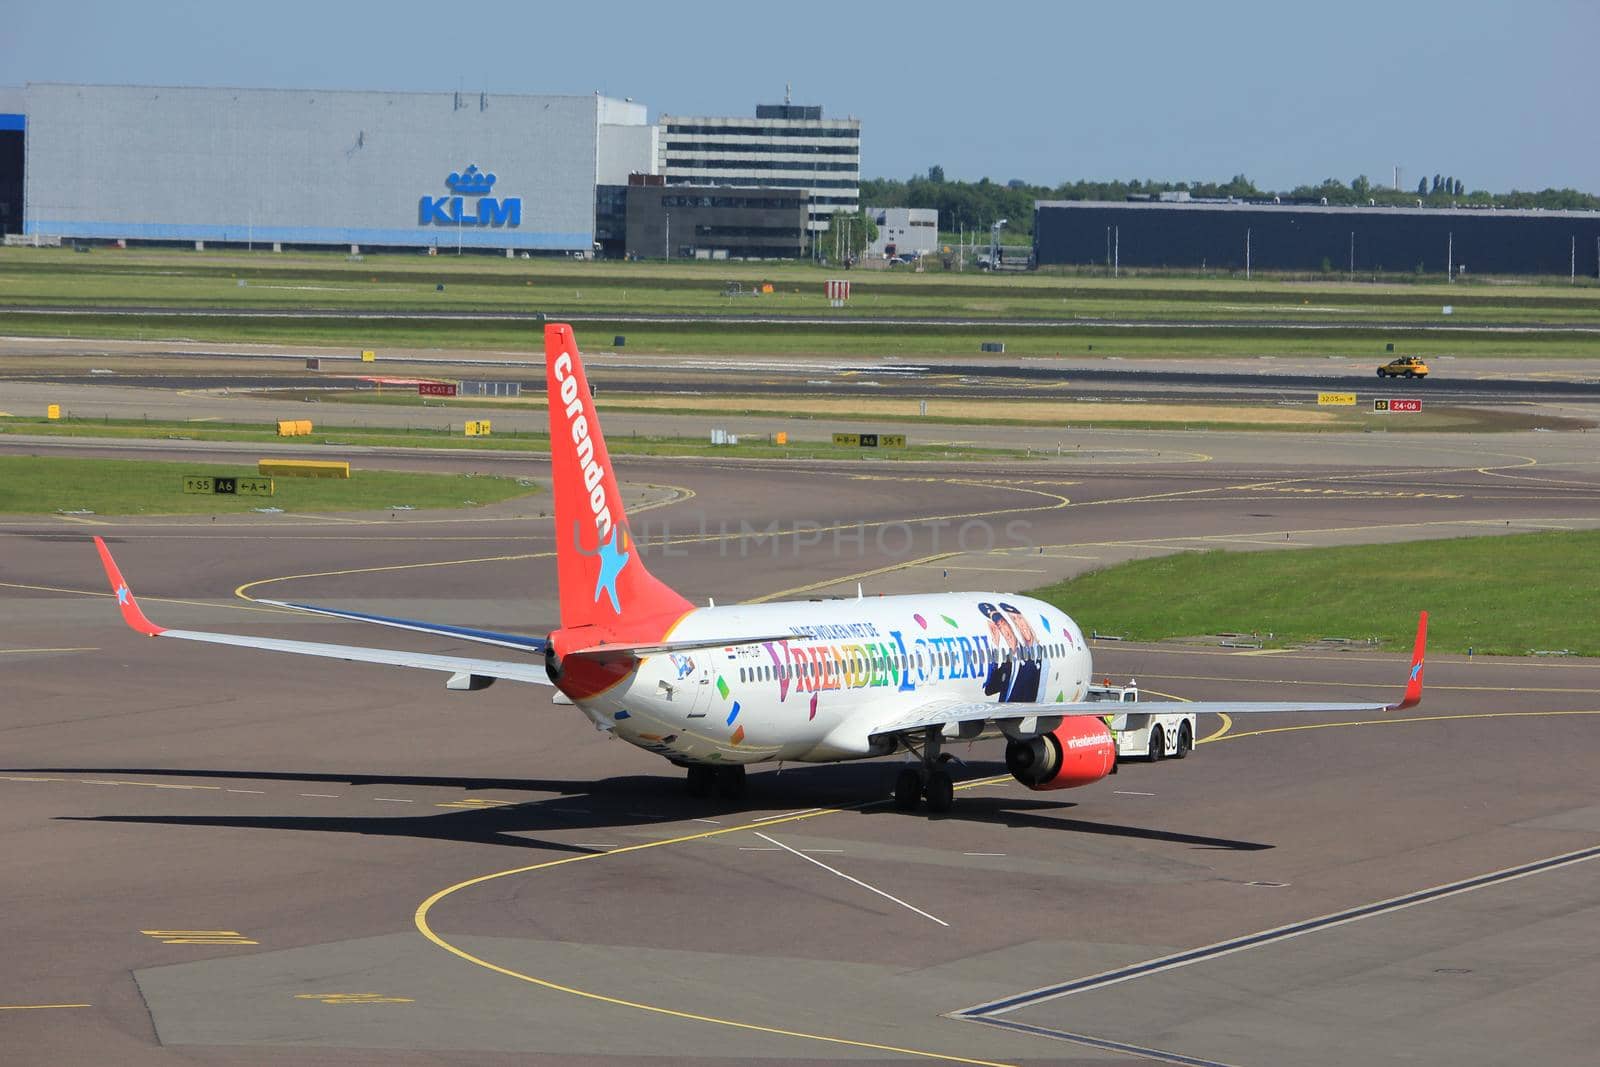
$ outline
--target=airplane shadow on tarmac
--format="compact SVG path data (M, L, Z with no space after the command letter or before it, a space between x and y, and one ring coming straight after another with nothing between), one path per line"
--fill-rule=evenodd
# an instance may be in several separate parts
M74 768L5 768L0 773L218 779L303 784L437 788L547 794L537 799L419 816L149 815L62 816L61 821L265 829L407 837L584 854L603 851L524 835L543 832L636 827L713 815L740 815L755 821L801 808L835 807L865 816L918 817L893 810L887 799L863 802L863 798L883 797L898 765L879 764L800 766L749 775L746 796L738 802L691 799L675 777L636 775L586 780L112 767ZM1190 834L1171 830L1059 817L1078 803L1034 796L974 795L961 795L952 811L933 819L1166 842L1202 849L1253 851L1274 848L1272 844ZM1003 773L1003 765L969 762L963 779Z

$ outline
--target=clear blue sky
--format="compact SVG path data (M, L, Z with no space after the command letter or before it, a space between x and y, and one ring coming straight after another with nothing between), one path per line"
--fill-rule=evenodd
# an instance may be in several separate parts
M757 102L781 102L787 80L797 103L820 103L828 115L863 119L863 176L904 178L939 163L950 178L1054 182L1079 178L1226 179L1241 171L1265 189L1362 174L1386 184L1399 163L1407 188L1438 171L1488 191L1568 186L1600 193L1600 144L1593 123L1600 2L1529 0L1519 3L1352 0L1309 8L1295 3L998 3L676 2L458 3L223 0L25 2L0 15L0 85L47 81L136 84L583 93L633 97L658 114L750 115Z

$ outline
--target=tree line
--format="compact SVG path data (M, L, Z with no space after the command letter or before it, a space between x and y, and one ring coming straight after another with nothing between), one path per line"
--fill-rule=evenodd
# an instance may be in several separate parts
M1464 180L1451 175L1424 176L1414 189L1396 190L1360 174L1347 184L1336 177L1282 191L1263 191L1242 173L1225 182L1140 180L1076 181L1048 187L1015 180L1000 184L985 177L976 182L946 181L942 167L935 165L925 174L906 179L866 179L859 186L862 206L937 208L941 231L985 230L1004 217L1008 233L1031 234L1034 200L1124 201L1130 198L1155 198L1162 192L1186 192L1196 199L1234 199L1255 201L1344 205L1415 206L1420 199L1424 207L1462 206L1558 210L1600 210L1600 196L1568 188L1502 193L1466 189Z

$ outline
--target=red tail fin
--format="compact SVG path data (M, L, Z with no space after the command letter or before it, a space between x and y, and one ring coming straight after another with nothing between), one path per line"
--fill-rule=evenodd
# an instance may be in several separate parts
M544 328L561 623L563 628L598 626L608 639L656 640L691 604L649 573L629 532L623 506L571 326L551 323Z

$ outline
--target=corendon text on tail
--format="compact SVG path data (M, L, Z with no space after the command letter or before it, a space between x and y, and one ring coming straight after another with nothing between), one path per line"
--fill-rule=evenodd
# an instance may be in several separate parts
M1012 593L988 591L695 607L650 572L629 534L625 510L571 327L553 323L544 329L560 618L540 636L506 633L301 604L265 603L490 646L516 658L483 659L162 628L147 620L102 540L95 540L125 620L142 634L440 671L450 690L478 690L500 680L555 687L555 704L572 704L599 728L683 767L691 794L739 795L748 765L775 761L830 762L906 753L910 761L896 769L893 786L897 806L943 812L952 804L953 784L944 747L986 737L1003 738L1005 764L1015 780L1032 790L1091 785L1116 768L1116 746L1103 715L1109 706L1088 699L1093 659L1077 622L1052 604ZM1426 619L1420 615L1408 674L1400 700L1349 703L1230 701L1140 703L1141 713L1375 713L1410 707L1421 699Z

